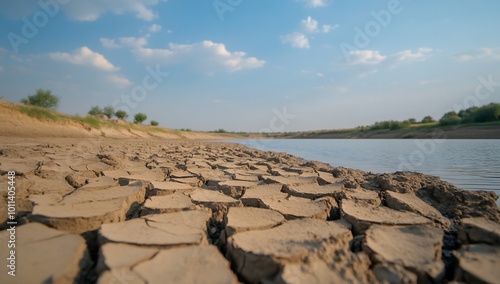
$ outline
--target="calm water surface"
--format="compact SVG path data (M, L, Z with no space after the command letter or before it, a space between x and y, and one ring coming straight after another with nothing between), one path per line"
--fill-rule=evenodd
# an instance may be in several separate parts
M320 139L316 140L306 139L293 140L283 139L275 139L271 140L237 140L233 141L250 147L268 151L286 152L303 158L307 160L315 160L328 163L334 166L343 166L377 173L392 172L400 170L407 170L416 171L431 175L437 176L456 185L461 188L472 190L491 190L500 195L500 140L369 140L362 140ZM496 203L500 204L500 200Z

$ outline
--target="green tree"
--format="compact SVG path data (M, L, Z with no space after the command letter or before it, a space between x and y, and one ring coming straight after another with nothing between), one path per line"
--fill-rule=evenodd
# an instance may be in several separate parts
M114 115L119 119L125 120L128 116L128 113L122 110L117 110Z
M461 110L458 114L461 118L463 123L470 123L474 122L474 118L479 109L480 108L473 106L475 107L471 107L465 110Z
M98 106L92 106L90 110L88 112L89 115L95 116L99 116L103 114L103 113L102 109Z
M416 119L415 118L412 118L408 119L408 122L411 124L417 124L418 123Z
M150 123L152 126L158 126L159 124L157 121L153 120L151 120Z
M137 113L134 117L134 123L136 123L143 124L141 123L147 119L147 115L143 113Z
M473 113L472 112L473 121L476 122L487 122L496 121L500 120L500 104L499 104L492 103L485 106L483 106L479 108Z
M431 123L436 121L430 116L426 116L422 119L421 123Z
M103 110L103 114L109 119L111 119L114 114L115 110L112 106L106 106Z
M439 120L440 125L445 126L457 125L461 123L462 121L462 119L456 112L452 111L443 115L443 117Z
M34 95L28 96L28 98L20 100L22 104L37 106L45 108L54 109L58 106L59 101L59 97L52 95L52 92L49 90L38 89Z

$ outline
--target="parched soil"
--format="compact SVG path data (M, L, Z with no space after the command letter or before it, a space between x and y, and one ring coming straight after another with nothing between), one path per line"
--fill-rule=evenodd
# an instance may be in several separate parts
M497 195L491 192L462 190L435 177L409 172L374 174L301 159L285 153L265 152L234 144L209 142L124 139L39 139L13 138L0 141L0 283L364 283L441 283L451 281L470 283L498 283L500 275L500 211L496 204ZM8 241L12 237L7 212L9 171L15 171L16 203L16 277L8 276Z

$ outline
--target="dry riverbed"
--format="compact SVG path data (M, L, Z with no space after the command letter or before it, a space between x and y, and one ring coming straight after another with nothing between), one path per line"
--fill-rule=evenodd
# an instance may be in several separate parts
M470 283L500 283L500 213L494 193L462 190L438 178L416 173L375 174L308 161L283 153L265 152L234 144L184 141L39 139L22 141L6 140L0 143L0 221L0 283L305 283L429 283L455 281ZM9 183L15 181L15 205L9 202ZM13 250L15 276L9 275L11 260ZM12 235L15 226L15 248L8 248Z

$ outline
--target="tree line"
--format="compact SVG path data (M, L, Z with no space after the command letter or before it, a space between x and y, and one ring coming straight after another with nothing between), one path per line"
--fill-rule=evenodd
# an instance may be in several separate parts
M474 106L458 112L451 111L444 114L437 123L440 126L452 126L461 124L480 123L500 121L500 103L491 103L480 107ZM430 116L425 116L420 122L412 118L407 120L401 121L392 120L377 122L375 124L368 126L361 126L357 128L363 131L368 130L394 130L408 128L413 125L435 123L437 122Z
M457 114L455 111L451 111L444 114L440 121L440 125L444 126L448 126L462 124L491 122L500 121L500 104L496 103L491 103L485 106L477 107L471 107L464 110L460 110Z
M88 115L100 117L106 117L110 120L114 116L119 119L124 120L128 117L128 113L122 110L116 110L111 106L107 106L103 108L100 107L96 105L92 106L88 112ZM134 115L134 117L133 122L137 124L141 124L147 119L147 115L143 113L138 113ZM157 126L160 124L156 121L151 119L150 124L153 126Z

